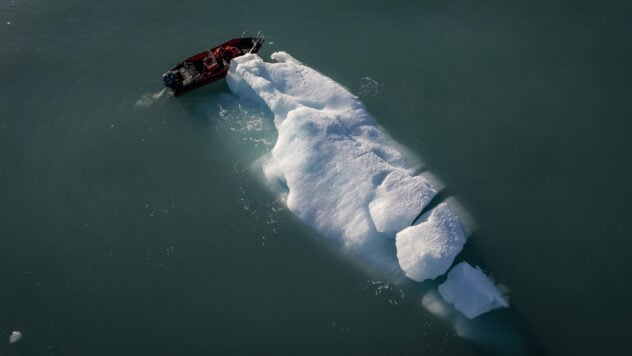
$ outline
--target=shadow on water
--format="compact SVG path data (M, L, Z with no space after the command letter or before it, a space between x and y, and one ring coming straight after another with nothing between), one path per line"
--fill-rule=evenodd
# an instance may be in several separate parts
M485 353L504 355L544 355L548 354L531 327L521 313L518 306L510 304L509 308L494 310L473 319L466 319L459 313L455 311L449 314L447 319L452 322L458 335L471 339L477 342ZM453 266L463 261L479 267L485 271L489 271L488 266L476 243L477 237L475 232L470 235L461 253L455 259ZM436 281L435 288L443 281Z
M450 196L449 192L445 189L444 189L440 191L431 199L431 200L420 212L415 218L412 223L411 225L415 225L421 217L421 216L425 214L436 207L441 203L445 201Z
M447 273L434 280L420 284L407 279L396 281L408 290L415 291L416 295L427 310L452 324L456 333L460 336L475 341L483 353L487 354L510 355L543 355L547 353L531 328L516 306L510 304L509 308L492 311L481 315L473 319L468 319L451 305L445 302L438 292L438 287L447 279ZM445 202L457 211L468 239L461 252L456 257L451 268L462 262L467 262L484 270L487 275L493 275L493 271L490 271L483 255L478 248L476 242L477 238L476 225L471 219L468 213L453 196L448 188L442 188L420 212L413 221L412 225L419 223L422 217L440 204ZM501 283L501 288L505 288Z

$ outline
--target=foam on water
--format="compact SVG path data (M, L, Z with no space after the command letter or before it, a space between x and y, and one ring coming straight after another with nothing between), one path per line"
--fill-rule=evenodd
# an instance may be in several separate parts
M379 93L379 89L381 85L375 79L368 77L363 77L360 82L360 86L358 92L359 96L362 97L371 96L375 96Z
M355 255L392 276L404 273L413 280L422 281L445 274L465 242L465 235L455 212L444 202L423 214L415 226L410 226L438 192L431 178L413 173L418 169L391 138L382 132L360 101L342 86L303 64L284 52L277 52L271 55L275 63L265 63L258 55L250 54L232 60L227 82L230 88L242 98L263 102L273 113L275 126L278 132L277 142L263 164L264 175L291 211L321 234L340 243Z
M135 107L145 108L149 107L161 98L165 96L173 95L168 89L164 88L163 89L157 92L153 93L147 93L142 95L135 103Z

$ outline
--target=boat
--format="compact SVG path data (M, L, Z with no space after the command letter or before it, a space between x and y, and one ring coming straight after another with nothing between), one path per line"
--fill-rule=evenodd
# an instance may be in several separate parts
M244 55L248 53L254 53L258 52L264 41L264 36L259 33L253 37L243 37L232 39L220 45L204 51L190 57L180 62L170 70L163 74L162 78L165 86L170 88L176 97L184 94L224 78L228 72L230 60L233 58Z

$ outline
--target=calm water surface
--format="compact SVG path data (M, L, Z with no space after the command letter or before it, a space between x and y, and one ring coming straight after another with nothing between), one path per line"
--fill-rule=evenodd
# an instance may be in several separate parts
M632 7L629 2L465 1L323 1L319 2L257 1L104 1L100 2L1 0L0 7L0 265L0 355L61 354L438 354L442 355L507 354L629 354L632 350L627 331L632 314L630 277L632 252L632 142L632 85ZM253 28L263 29L267 37L262 57L282 49L358 94L381 126L409 151L424 161L468 211L478 226L464 252L510 289L512 308L480 317L474 340L459 337L451 324L430 314L420 304L421 289L392 283L364 270L323 241L280 205L259 178L256 161L273 147L275 135L269 112L256 104L240 102L222 81L178 99L161 94L160 74L182 58ZM7 343L13 329L25 334L18 344Z

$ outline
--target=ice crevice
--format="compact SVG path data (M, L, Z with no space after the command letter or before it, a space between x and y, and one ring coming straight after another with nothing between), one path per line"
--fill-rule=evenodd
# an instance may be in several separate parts
M278 132L277 142L263 164L263 172L270 185L278 188L278 194L290 211L323 236L337 242L353 254L372 266L385 271L402 274L419 283L446 274L467 239L455 210L443 201L440 186L424 168L420 169L395 141L382 131L360 101L341 85L298 61L285 52L276 52L270 57L277 62L265 62L254 53L233 59L226 80L232 91L243 99L258 101L267 106L274 115L274 124ZM495 287L470 270L461 268L450 274L440 291L445 300L470 318L493 308L507 306L492 292ZM478 291L486 298L468 299L469 291ZM476 306L465 303L466 298Z

